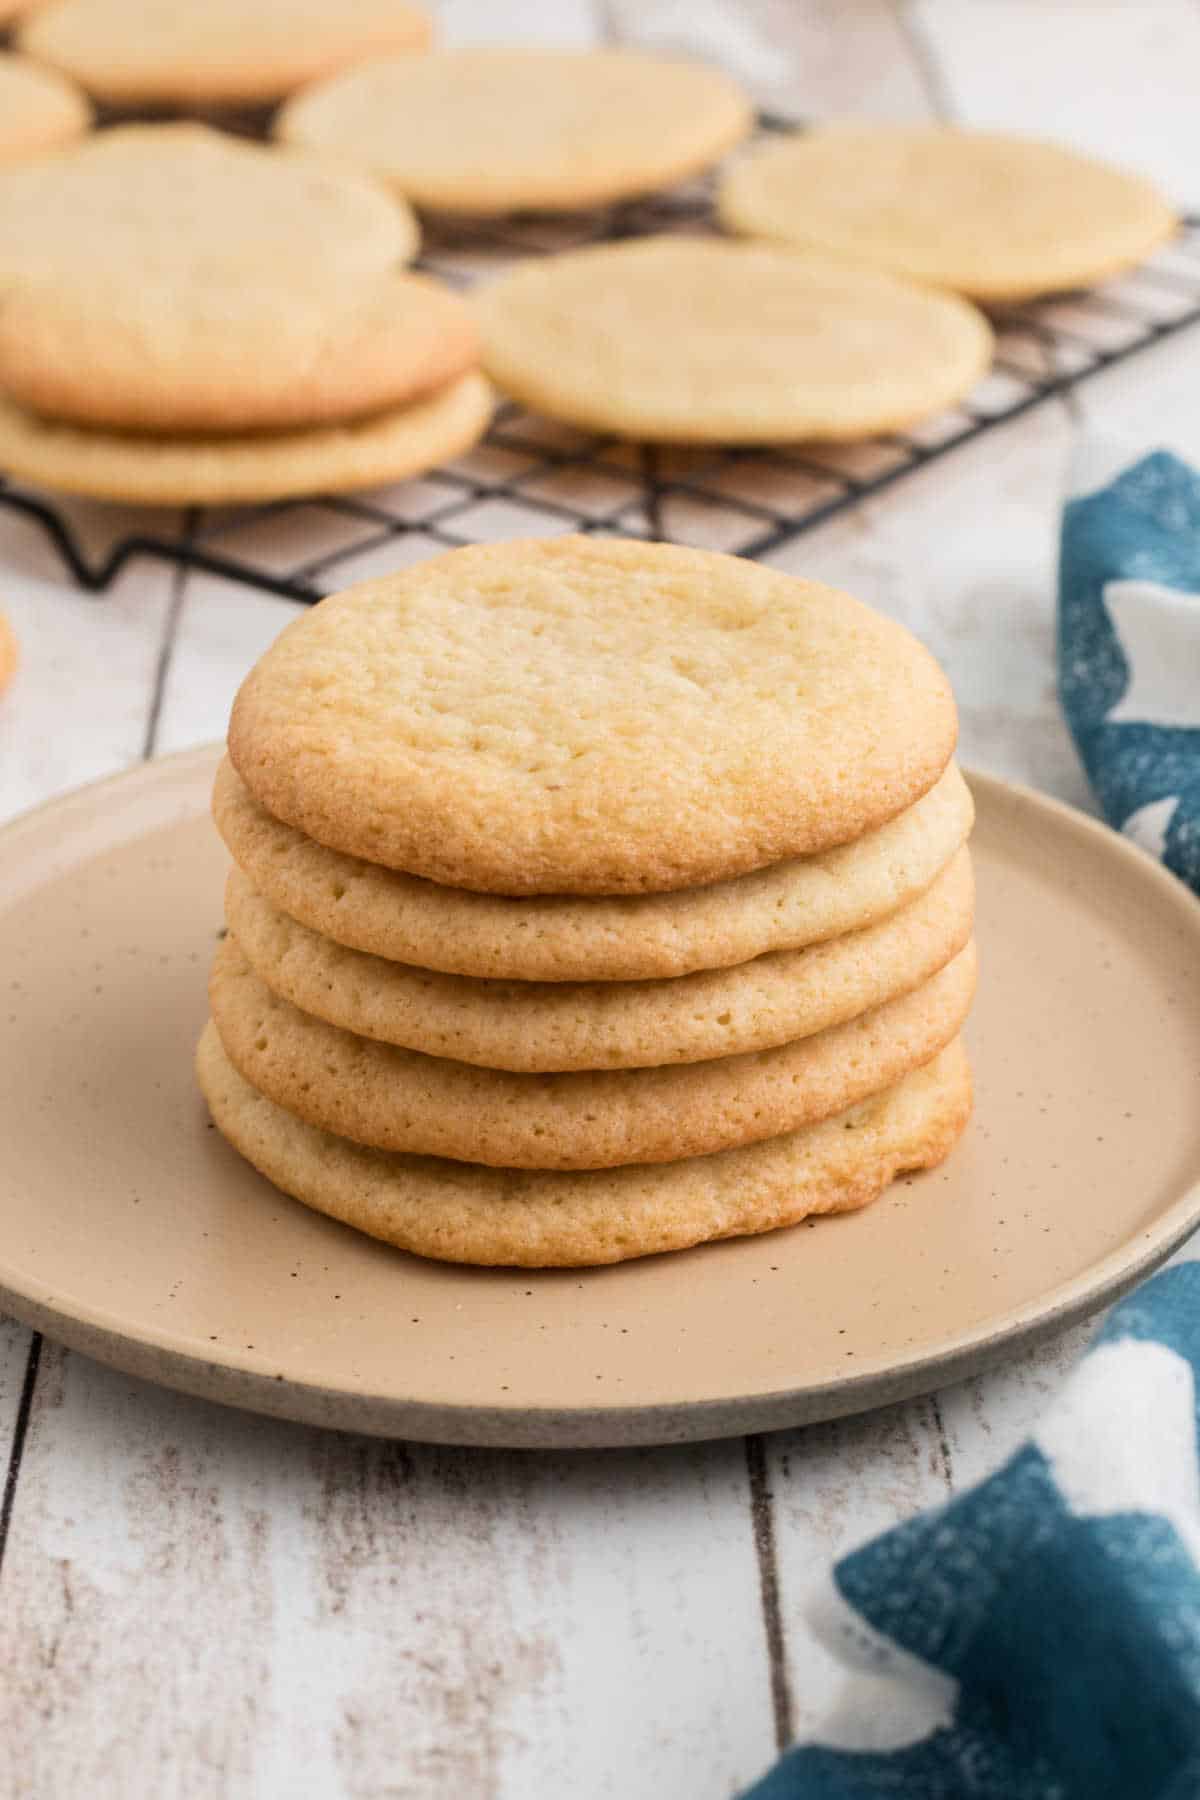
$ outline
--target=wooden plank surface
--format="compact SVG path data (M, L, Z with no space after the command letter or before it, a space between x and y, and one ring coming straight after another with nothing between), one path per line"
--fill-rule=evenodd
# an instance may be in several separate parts
M28 1438L4 1578L4 1682L0 1694L0 1792L44 1794L349 1796L727 1794L753 1774L771 1740L766 1662L742 1443L622 1455L486 1455L367 1441L255 1419L145 1386L47 1346Z
M48 1346L30 1393L28 1333L0 1326L0 1463L7 1463L23 1392L31 1399L0 1582L0 1794L362 1796L520 1800L535 1794L726 1797L772 1757L777 1737L815 1722L835 1676L802 1624L803 1594L837 1553L982 1473L1017 1442L1056 1389L1083 1333L938 1397L820 1430L689 1450L577 1457L498 1456L383 1445L265 1423L151 1389ZM764 101L801 113L929 114L1057 132L1094 144L1121 118L1121 148L1188 193L1198 167L1192 97L1198 9L1191 2L1115 7L1084 0L860 0L758 0L737 7L445 0L446 36L585 39L594 31L666 45L697 32L731 52ZM966 755L1082 803L1087 796L1052 697L1053 567L1058 504L1080 426L1180 436L1200 413L1200 357L1184 339L1089 385L1076 407L1045 407L782 552L778 562L846 585L915 626L946 662L962 699ZM220 737L236 681L289 614L286 605L219 582L139 563L101 603L64 586L34 531L0 514L5 606L25 643L27 669L0 711L0 815L153 751ZM107 528L102 508L75 512L97 549Z

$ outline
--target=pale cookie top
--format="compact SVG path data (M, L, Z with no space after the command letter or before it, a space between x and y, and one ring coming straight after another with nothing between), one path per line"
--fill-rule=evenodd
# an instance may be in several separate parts
M586 248L523 263L477 296L486 370L501 387L529 407L595 431L657 441L748 443L811 439L851 439L901 427L950 405L970 389L990 364L993 337L986 321L969 303L870 271L778 248L669 235Z
M80 286L115 281L132 267L152 280L220 284L251 291L268 284L272 295L287 286L329 285L319 267L336 267L344 285L397 268L415 253L418 232L410 210L370 179L330 167L313 158L245 142L190 123L123 126L99 132L62 151L0 171L0 289L31 279Z
M0 163L57 146L85 133L92 122L92 109L83 95L66 79L23 58L0 52Z
M225 759L218 770L213 797L214 819L236 862L279 910L335 942L391 960L454 974L530 982L631 981L678 976L742 963L771 952L793 950L871 925L924 892L968 837L974 819L971 792L954 764L921 800L884 825L849 844L812 857L791 859L730 881L667 893L615 897L510 897L442 886L330 850L268 814Z
M75 76L93 94L110 103L182 103L245 104L276 100L302 84L365 57L392 51L422 49L431 39L430 19L423 10L402 0L48 0L20 29L21 48Z
M228 748L236 770L268 811L326 846L451 885L507 894L654 892L705 883L846 842L892 818L933 786L952 755L957 727L952 691L934 660L904 628L838 591L726 555L638 542L570 537L470 547L349 590L291 623L246 678L234 704Z
M493 214L515 209L560 209L593 205L650 191L703 169L749 132L753 117L747 98L729 77L704 64L659 58L631 50L484 49L451 50L364 65L295 98L284 109L275 129L286 140L331 151L379 173L420 206L452 212Z
M723 219L735 230L830 253L982 299L1016 299L1093 282L1140 260L1174 231L1177 217L1149 181L1048 142L946 126L839 124L812 131L753 153L726 174L718 200Z
M134 264L76 287L61 280L21 283L0 308L0 386L11 399L43 416L130 431L201 432L277 430L343 420L393 407L444 386L477 361L477 333L466 302L426 277L388 271L353 285L235 284L171 271L156 276Z
M375 487L422 472L471 448L485 432L493 410L492 392L483 377L471 371L431 395L345 423L271 432L162 436L138 435L41 419L0 396L0 466L6 473L52 488L106 500L147 505L230 505Z

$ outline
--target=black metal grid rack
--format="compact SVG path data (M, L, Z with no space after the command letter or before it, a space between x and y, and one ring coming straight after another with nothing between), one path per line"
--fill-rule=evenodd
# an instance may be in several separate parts
M96 510L0 478L0 504L37 521L80 586L101 593L134 558L149 557L234 580L300 602L440 549L496 537L573 531L663 539L759 557L1093 374L1200 321L1200 223L1197 218L1149 264L1096 290L995 312L998 356L990 373L960 406L907 433L838 447L673 450L590 436L502 404L485 440L467 455L422 477L354 496L187 513L133 514L106 507L103 549L92 547ZM698 181L660 196L583 215L551 219L517 217L430 232L420 265L460 288L520 257L651 232L712 229L712 183ZM785 122L767 118L762 132L791 129Z

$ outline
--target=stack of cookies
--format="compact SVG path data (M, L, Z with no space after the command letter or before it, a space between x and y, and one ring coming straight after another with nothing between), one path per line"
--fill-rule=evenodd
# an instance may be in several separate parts
M0 172L0 467L10 474L104 499L195 505L270 499L380 484L420 471L471 446L485 429L492 409L470 311L452 291L404 269L419 244L416 222L407 204L372 181L296 153L244 143L196 124L121 126Z
M395 1245L443 1260L533 1266L598 1264L771 1228L874 1200L897 1173L939 1162L964 1128L971 1086L959 1035L975 986L969 792L953 764L956 710L942 671L905 630L841 593L727 556L619 540L563 538L465 549L332 598L287 628L241 686L213 804L234 861L197 1072L217 1126L236 1148L288 1194Z

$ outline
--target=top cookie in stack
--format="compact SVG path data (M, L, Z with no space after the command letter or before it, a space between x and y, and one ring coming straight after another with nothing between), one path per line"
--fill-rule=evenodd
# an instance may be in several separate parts
M406 1248L469 1262L599 1263L779 1224L874 1198L897 1170L938 1160L966 1121L970 1084L957 1038L974 986L969 795L952 765L956 712L944 675L905 630L842 594L732 558L662 546L580 538L465 549L330 600L286 630L241 687L214 804L237 865L226 896L230 935L218 955L199 1075L220 1129L257 1165L299 1198Z

